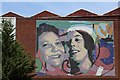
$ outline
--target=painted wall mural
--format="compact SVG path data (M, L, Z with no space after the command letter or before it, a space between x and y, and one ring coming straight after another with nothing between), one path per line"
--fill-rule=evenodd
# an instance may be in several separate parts
M81 21L61 20L37 20L36 23L37 32L36 41L36 72L37 76L115 76L115 71L114 50L114 30L113 22L111 21Z

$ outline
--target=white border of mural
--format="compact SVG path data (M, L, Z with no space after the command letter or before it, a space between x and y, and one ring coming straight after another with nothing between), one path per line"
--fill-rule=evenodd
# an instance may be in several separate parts
M36 65L37 69L36 70L37 76L45 76L49 75L56 76L72 76L76 75L81 76L115 76L115 60L114 55L115 57L114 44L114 26L113 21L86 21L66 20L36 20L37 35L36 58ZM59 56L57 55L53 56L53 54L58 54L57 50L58 51L60 51ZM56 41L58 41L57 43L60 43L59 46L56 45ZM86 59L89 63L90 62L91 65L87 65L90 64L85 62ZM51 66L54 67L53 71L50 70L52 70ZM86 66L90 66L89 67L87 70ZM67 65L65 61L69 61L67 63ZM68 68L65 66L69 66ZM58 59L59 63L57 62ZM60 69L59 71L58 66ZM85 66L84 63L86 63ZM57 69L56 67L57 65Z

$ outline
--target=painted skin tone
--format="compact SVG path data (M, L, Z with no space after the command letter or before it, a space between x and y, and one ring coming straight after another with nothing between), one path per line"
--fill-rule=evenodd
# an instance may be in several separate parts
M71 42L71 48L72 46L71 50L72 48L71 52L72 51L71 53L73 54L73 60L81 64L78 65L81 71L81 72L86 73L89 69L91 67L91 63L88 57L87 49L84 47L85 43L82 35L76 31L71 31L73 32L69 32L68 34L70 38Z
M53 66L60 66L62 64L64 57L64 48L60 40L59 39L59 38L55 33L51 32L46 32L42 33L39 37L39 46L40 52L41 52L43 57L42 57L45 62Z

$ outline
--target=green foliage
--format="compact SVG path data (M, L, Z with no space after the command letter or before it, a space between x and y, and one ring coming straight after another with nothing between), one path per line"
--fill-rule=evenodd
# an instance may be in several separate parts
M2 22L2 80L32 80L32 77L35 75L33 74L32 73L34 69L34 61L32 60L31 59L30 55L26 54L24 50L16 40L14 39L15 35L13 32L14 32L13 26L11 22L11 20L7 20L3 19Z

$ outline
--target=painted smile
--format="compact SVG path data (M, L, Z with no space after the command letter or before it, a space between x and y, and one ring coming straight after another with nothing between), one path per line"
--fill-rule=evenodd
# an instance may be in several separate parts
M57 55L54 55L48 56L53 59L60 58L62 56L59 54L55 54Z
M81 51L78 50L72 50L72 54L74 55L78 53L79 52Z

